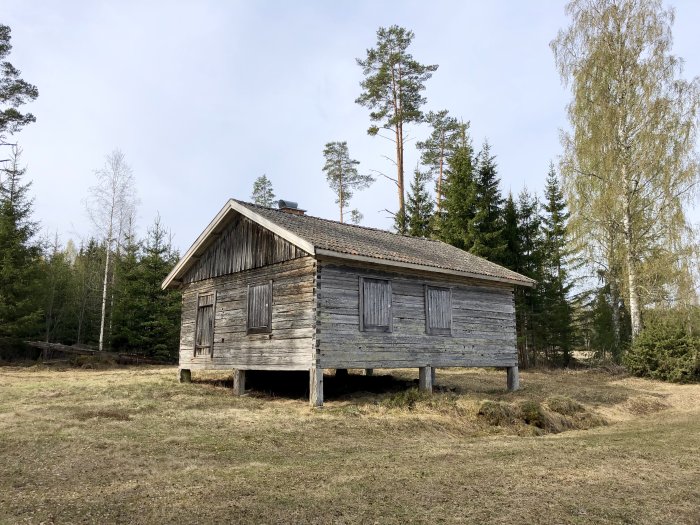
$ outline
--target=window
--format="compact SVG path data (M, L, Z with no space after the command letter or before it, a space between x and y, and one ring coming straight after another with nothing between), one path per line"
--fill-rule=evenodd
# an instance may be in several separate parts
M266 333L271 333L272 301L272 281L267 282L269 283L248 286L248 301L247 334Z
M360 278L360 298L359 302L360 316L360 331L392 332L393 326L391 281L387 280L364 278Z
M451 289L428 286L425 286L425 293L426 327L426 333L432 335L451 335L452 314L451 293Z
M194 356L213 355L214 312L216 299L216 292L201 293L197 295L197 311L195 331L195 337Z

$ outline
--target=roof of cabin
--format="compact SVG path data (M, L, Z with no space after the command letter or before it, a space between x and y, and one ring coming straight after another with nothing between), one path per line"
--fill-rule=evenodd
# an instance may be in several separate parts
M208 239L223 228L231 212L238 212L294 244L311 255L339 258L427 271L452 274L529 286L535 284L534 280L458 248L436 240L401 235L378 229L337 222L308 215L298 215L237 200L231 199L183 257L163 283L164 288L181 278L191 265L190 259L196 259L212 242Z

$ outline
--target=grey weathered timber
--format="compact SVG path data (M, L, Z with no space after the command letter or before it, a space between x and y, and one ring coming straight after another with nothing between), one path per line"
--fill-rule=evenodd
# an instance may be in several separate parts
M512 366L507 368L507 387L509 391L514 391L518 390L520 386L519 383L519 370L518 366Z
M433 368L430 366L424 366L419 368L419 390L423 392L432 393L433 389L433 373L432 375Z
M323 259L318 262L317 278L322 292L317 299L316 340L318 365L324 368L388 368L415 367L428 362L434 367L457 367L474 366L505 367L517 365L513 286L465 278L444 279L445 277L414 271L399 272L371 265L349 265ZM392 295L391 304L392 332L361 330L361 287L370 279L391 281ZM436 309L440 310L441 305L450 304L450 319L443 309L432 327L444 330L431 331L426 306L430 305L430 295L426 290L434 290L432 297Z
M188 283L257 268L301 257L307 255L304 251L247 218L237 214L219 235L217 239L199 259L196 263L183 277L183 283Z
M180 366L195 370L204 369L215 370L248 369L271 370L308 370L312 363L315 329L314 288L315 260L310 257L302 257L272 265L196 282L184 285L182 313L180 352ZM271 333L247 334L248 285L266 284L272 280ZM195 355L195 334L198 296L216 291L216 309L214 313L213 336L211 351Z
M182 383L191 383L191 371L188 369L179 369L179 382Z
M310 369L310 388L309 386L310 395L309 399L311 407L322 407L324 399L323 394L323 369L315 367Z
M246 370L303 370L309 372L311 406L323 405L323 369L334 369L340 378L350 369L363 369L369 377L375 368L420 368L420 390L432 391L437 367L507 367L509 389L518 386L513 288L517 274L509 273L506 280L499 280L497 268L477 258L467 257L473 266L466 274L445 273L429 264L448 262L444 259L427 260L430 252L410 251L417 241L382 233L366 233L364 228L345 227L342 243L363 238L387 244L385 257L417 261L401 268L386 261L362 259L361 245L342 256L330 253L332 246L320 251L311 239L321 233L300 226L292 234L273 220L277 214L253 213L237 208L224 213L205 230L206 243L200 238L164 283L164 287L179 286L183 292L179 364L181 380L189 379L191 370L234 370L234 394L243 394ZM305 223L310 228L326 228L326 221L320 221ZM442 243L423 240L418 245L437 247ZM387 248L396 245L408 249L405 254ZM473 272L479 269L493 273L475 277Z
M233 395L239 396L245 394L245 370L237 369L233 369Z

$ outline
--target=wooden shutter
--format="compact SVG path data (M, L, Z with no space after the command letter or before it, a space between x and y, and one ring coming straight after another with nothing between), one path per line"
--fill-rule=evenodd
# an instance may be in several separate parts
M391 282L388 280L360 278L360 331L370 331L391 332L393 327L392 300Z
M433 335L451 335L452 316L451 289L428 286L425 286L425 293L426 325L426 333Z
M194 355L196 356L208 354L213 355L214 308L216 297L215 291L197 295L197 310L195 334L195 342Z
M247 333L251 334L258 333L271 333L272 303L272 280L267 283L258 285L248 285L248 305L247 328Z

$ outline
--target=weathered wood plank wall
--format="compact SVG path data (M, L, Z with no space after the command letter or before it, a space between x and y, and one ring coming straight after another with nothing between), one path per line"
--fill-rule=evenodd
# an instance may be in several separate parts
M317 314L316 342L318 366L324 368L374 368L413 367L429 365L440 367L457 366L513 366L517 364L513 286L452 276L443 279L434 275L408 271L381 271L368 266L347 266L335 261L319 261L317 276L319 292ZM359 277L391 279L392 288L393 329L391 333L359 331ZM452 289L452 336L426 334L425 284Z
M188 283L248 270L254 268L258 268L308 255L302 250L284 239L252 222L247 218L237 214L224 230L220 233L218 238L183 277L183 283Z
M311 256L307 256L259 268L196 282L184 286L180 351L180 369L212 369L307 370L312 366L314 355L313 339L315 334L315 299L314 282L316 271L316 262ZM263 284L273 280L272 305L272 333L246 335L247 305L247 285ZM194 343L197 293L213 292L217 292L212 356L194 356Z

